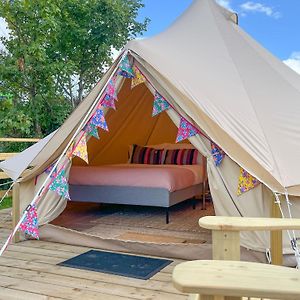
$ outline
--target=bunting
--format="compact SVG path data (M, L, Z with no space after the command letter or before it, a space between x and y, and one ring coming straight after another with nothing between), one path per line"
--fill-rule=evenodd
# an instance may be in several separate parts
M104 116L104 112L100 109L98 108L95 113L95 114L92 118L90 122L90 123L107 131L108 131L108 127Z
M132 78L131 86L131 90L132 89L140 84L144 83L145 81L146 83L146 78L144 76L136 66L133 66L134 78Z
M167 100L156 91L155 94L154 98L153 109L152 116L155 116L164 111L172 107L170 105L167 101Z
M211 153L212 155L216 166L220 166L220 165L222 161L225 156L225 152L218 146L215 143L211 142Z
M115 85L116 85L116 77L113 78L109 80L111 81L109 81L105 91L105 94L110 96L112 99L117 100L117 93Z
M101 101L101 105L104 107L113 108L115 111L116 109L115 102L115 98L114 98L108 94L106 94Z
M87 143L85 133L81 138L79 142L77 143L76 147L73 152L73 156L76 156L80 158L86 162L88 165L88 158Z
M240 173L238 185L237 195L240 195L254 188L260 184L260 182L254 177L242 168L240 168Z
M47 174L50 174L52 170L54 167L55 163L52 164L43 171ZM57 174L57 167L56 167L50 177L50 178L54 178Z
M98 139L100 138L98 132L97 128L94 124L88 123L88 125L87 123L83 129L87 134L94 137Z
M120 75L126 78L134 78L134 72L130 63L129 60L128 56L125 56L121 62L119 67L120 69L118 73Z
M35 204L31 205L30 204L26 210L26 214L24 219L20 225L19 230L25 233L26 234L31 236L36 239L39 239L38 220L37 213L37 209Z
M67 158L70 160L72 160L73 155L71 154L73 154L74 142L73 140L72 142L66 153Z
M176 139L176 143L184 140L196 135L200 133L200 131L188 121L185 118L181 117L177 135Z
M59 195L65 198L70 199L69 193L69 189L67 179L65 176L65 170L62 170L56 177L53 181L49 187L49 190L56 192Z

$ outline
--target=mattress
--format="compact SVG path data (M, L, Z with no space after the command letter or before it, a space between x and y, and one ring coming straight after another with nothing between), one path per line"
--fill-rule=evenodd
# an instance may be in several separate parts
M164 188L171 192L183 189L203 182L205 176L202 165L157 165L135 164L117 164L118 165L91 166L87 167L77 166L72 166L70 173L69 182L71 185L110 186L137 187L160 188Z

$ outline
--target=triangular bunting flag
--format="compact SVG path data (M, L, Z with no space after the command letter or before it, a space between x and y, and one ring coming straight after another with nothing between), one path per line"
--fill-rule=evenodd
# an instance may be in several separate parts
M164 111L172 107L170 105L167 101L167 100L156 91L155 94L153 106L153 109L152 116L155 116Z
M53 164L52 164L43 171L47 174L51 174L50 173L52 170L55 164L54 162ZM57 166L51 175L50 178L54 178L57 174Z
M102 100L101 99L101 104L103 107L107 107L112 108L116 110L115 101L115 99L111 96L107 94L106 94Z
M67 158L70 160L72 160L73 155L71 154L73 153L74 141L72 141L72 142L68 149L66 153Z
M62 170L56 177L51 184L49 188L49 190L56 192L59 195L65 198L70 199L69 193L69 189L67 179L65 176L65 170Z
M188 121L185 118L181 117L177 135L176 139L176 143L184 140L196 135L200 133L200 131Z
M106 88L105 93L105 94L111 96L109 97L115 100L117 100L117 92L115 86L116 82L116 78L112 78L109 82Z
M130 64L128 56L125 56L121 62L120 65L120 70L118 74L126 78L134 78L134 73L131 64Z
M98 129L97 128L94 124L88 123L88 125L87 123L83 129L87 134L94 137L98 139L100 138L98 133Z
M218 146L215 143L211 142L211 153L212 155L216 166L220 166L220 165L222 161L225 156L225 152Z
M88 157L87 144L86 137L87 136L83 135L80 140L76 146L76 147L73 152L73 156L76 156L80 158L86 162L88 165Z
M90 122L90 123L107 131L108 131L108 127L106 121L105 122L104 112L100 109L98 108L95 113L95 114L92 118Z
M136 66L133 66L133 71L135 76L133 79L132 77L131 88L132 89L140 84L141 84L145 82L146 82L146 78L144 76Z
M242 168L240 168L240 173L238 185L237 195L240 195L254 188L260 184L260 182L254 177Z
M26 214L24 219L20 225L19 230L20 230L26 234L31 236L36 239L39 239L38 220L37 213L37 209L35 204L31 205L30 205L26 211Z

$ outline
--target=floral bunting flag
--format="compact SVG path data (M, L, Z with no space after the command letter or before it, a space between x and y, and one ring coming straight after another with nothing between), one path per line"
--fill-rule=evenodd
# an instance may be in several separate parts
M111 96L107 94L106 94L102 100L101 99L101 104L103 107L107 107L112 108L115 110L116 110L115 102L115 98L114 98Z
M94 124L88 123L88 125L87 123L83 129L87 134L94 137L98 139L100 138L98 132L97 128Z
M73 152L73 156L76 156L80 158L86 162L88 165L88 157L87 144L86 137L87 136L83 135L80 140L76 146L76 147Z
M67 158L70 160L72 160L73 155L71 154L73 154L74 142L73 140L72 142L66 153Z
M69 189L67 179L65 176L65 170L62 170L56 177L53 181L49 187L49 190L56 192L59 195L65 198L70 199L69 193Z
M38 239L39 239L38 220L37 213L37 209L35 204L31 205L30 204L26 210L26 214L24 219L20 225L19 230L23 232L28 235L31 235L33 238Z
M238 185L237 195L240 195L254 188L260 184L260 182L254 177L242 168L240 168L240 173Z
M225 152L218 146L215 143L211 142L211 153L212 155L216 166L220 166L220 165L222 161L225 156Z
M156 91L155 94L153 106L153 109L152 116L155 116L164 111L172 107L170 105L167 101L167 100Z
M108 131L108 127L104 116L104 112L100 109L98 108L96 111L95 115L92 118L90 122L90 123L107 131Z
M182 141L198 134L199 134L200 131L188 121L185 118L181 117L177 135L176 139L176 143Z
M52 170L54 167L55 163L52 164L43 171L47 174L50 174ZM50 178L54 178L57 174L57 167L56 167L50 177Z
M116 83L116 77L113 78L109 81L105 91L105 94L111 96L109 97L115 100L117 100L117 92L115 87Z
M124 57L120 64L120 69L118 74L126 78L134 78L134 72L130 63L129 60L128 56L127 56L125 57Z
M140 84L141 84L145 82L146 82L146 78L144 76L136 66L133 66L133 71L135 76L133 79L132 77L131 88L132 89Z

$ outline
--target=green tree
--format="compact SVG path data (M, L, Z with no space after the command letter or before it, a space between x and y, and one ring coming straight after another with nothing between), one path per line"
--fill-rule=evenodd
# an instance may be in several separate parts
M91 0L87 1L77 0L16 0L12 1L0 0L0 14L7 22L10 33L8 38L2 38L5 49L0 52L0 93L13 93L13 100L9 103L0 100L0 135L26 136L30 135L41 136L50 132L59 126L65 119L73 108L78 105L86 93L102 76L105 68L112 63L112 50L122 48L126 42L146 30L148 18L141 22L136 20L139 11L143 6L141 0Z

